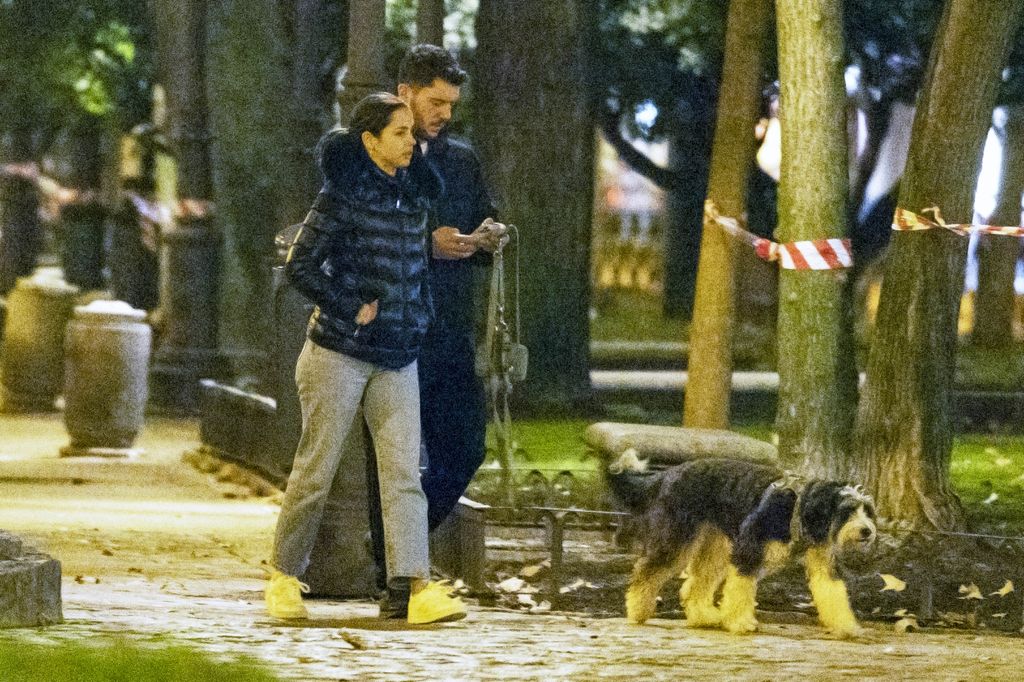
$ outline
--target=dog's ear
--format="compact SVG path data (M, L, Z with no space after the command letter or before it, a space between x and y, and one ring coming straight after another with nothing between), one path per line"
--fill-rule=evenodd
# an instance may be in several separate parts
M840 502L840 491L844 485L830 481L812 481L805 489L800 501L800 515L801 529L805 538L813 544L822 544L828 541L834 515Z

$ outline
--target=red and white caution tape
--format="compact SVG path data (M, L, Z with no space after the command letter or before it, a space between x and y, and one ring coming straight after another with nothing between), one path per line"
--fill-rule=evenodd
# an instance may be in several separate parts
M972 233L1001 235L1019 237L1024 237L1024 227L997 226L976 224L948 224L943 220L940 210L936 207L923 209L922 213L932 213L935 220L928 219L921 215L907 209L897 208L894 215L892 229L896 231L918 231L939 228L945 229L963 235L968 235Z
M757 256L763 260L770 262L778 261L782 269L799 270L833 270L850 268L854 264L849 239L836 238L802 241L780 244L754 234L744 229L737 219L721 216L713 202L709 199L705 204L705 222L717 224L730 235L745 242L753 248Z

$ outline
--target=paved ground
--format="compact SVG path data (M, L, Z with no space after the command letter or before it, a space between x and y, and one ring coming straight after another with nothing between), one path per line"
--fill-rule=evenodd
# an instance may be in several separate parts
M1021 638L949 632L900 635L876 626L864 641L832 642L813 626L773 624L750 638L686 629L682 621L658 620L645 627L630 627L622 619L594 619L582 614L529 614L477 607L464 622L437 627L385 626L374 618L376 608L365 602L313 601L311 621L294 624L275 623L262 612L261 593L264 560L278 508L268 501L225 498L226 488L180 462L180 452L197 444L196 425L186 421L152 420L140 440L145 453L132 461L58 459L57 450L66 440L59 418L0 416L0 528L13 531L63 562L65 624L48 628L0 631L0 641L56 642L113 634L157 646L176 640L228 658L245 654L263 661L286 680L532 680L827 679L1018 680L1024 658Z

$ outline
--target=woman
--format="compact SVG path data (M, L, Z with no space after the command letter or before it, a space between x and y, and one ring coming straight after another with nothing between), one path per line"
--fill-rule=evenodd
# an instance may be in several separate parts
M326 182L290 248L285 271L291 283L317 305L308 324L307 340L297 362L296 379L302 409L303 429L275 533L272 575L265 594L268 611L277 618L306 618L300 592L309 590L296 579L306 570L332 480L340 463L345 438L355 425L357 409L361 401L377 454L389 587L410 590L408 622L423 623L457 620L466 614L465 605L441 584L428 581L427 503L419 482L420 422L416 358L432 312L426 280L428 207L441 193L441 182L421 156L414 158L413 115L403 100L386 93L375 93L360 101L353 110L349 129L328 132L320 146L320 163Z

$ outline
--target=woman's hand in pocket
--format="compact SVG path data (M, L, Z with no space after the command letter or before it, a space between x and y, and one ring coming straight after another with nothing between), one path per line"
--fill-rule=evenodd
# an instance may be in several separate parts
M362 305L357 314L355 319L355 323L361 326L369 324L376 318L378 311L378 299L376 299L370 303L366 303Z

